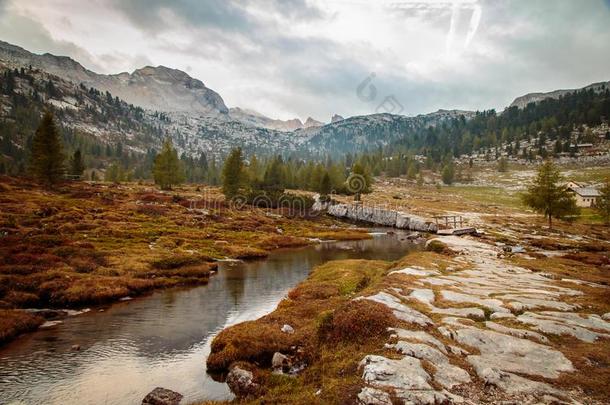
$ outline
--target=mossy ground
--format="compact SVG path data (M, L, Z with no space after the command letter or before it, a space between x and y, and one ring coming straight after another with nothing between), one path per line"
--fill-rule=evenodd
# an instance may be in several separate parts
M206 283L218 259L265 257L272 249L302 246L312 243L310 238L333 239L362 239L370 237L367 233L324 217L306 217L282 210L265 210L246 207L239 209L228 207L218 189L193 186L178 187L170 192L161 192L152 185L131 183L119 185L96 183L67 183L48 189L22 179L0 177L0 309L15 309L31 307L77 307L108 302L127 296L134 296L157 288ZM8 312L2 312L0 326L9 325ZM10 311L11 320L24 312ZM30 324L24 314L23 324Z

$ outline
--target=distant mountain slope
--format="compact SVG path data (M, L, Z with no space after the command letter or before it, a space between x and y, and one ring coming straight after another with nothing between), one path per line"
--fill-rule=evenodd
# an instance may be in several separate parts
M0 41L0 59L10 66L17 67L32 66L64 79L78 84L82 83L88 87L93 87L101 91L108 91L129 103L151 110L170 112L182 112L206 115L228 114L228 110L222 98L219 94L208 88L199 80L193 78L184 72L162 66L154 67L149 66L136 70L132 73L123 73L112 75L104 75L93 72L85 68L79 63L68 57L48 54L37 55L17 46Z
M587 90L591 89L598 92L605 88L610 88L610 81L606 82L602 82L591 84L580 89L557 90L545 93L540 92L536 93L531 93L518 97L511 103L509 107L515 107L522 108L526 107L530 103L536 103L549 98L557 99L565 94L573 92L579 90Z
M433 113L411 117L386 113L352 117L341 120L319 127L311 127L294 132L309 140L300 147L309 154L322 154L341 155L347 153L354 153L386 146L410 134L414 133L419 129L437 125L445 121L463 116L467 119L474 116L475 112L456 110L440 110Z
M302 122L297 118L289 120L285 120L273 119L263 115L255 111L236 107L234 108L230 108L229 113L230 117L236 120L253 126L283 131L293 131L300 128L304 128Z

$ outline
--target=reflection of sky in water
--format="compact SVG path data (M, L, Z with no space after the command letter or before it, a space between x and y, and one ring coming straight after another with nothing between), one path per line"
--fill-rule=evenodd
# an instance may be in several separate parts
M148 297L115 305L104 312L95 311L66 320L62 325L25 336L0 350L0 404L20 400L27 404L139 404L142 398L157 385L175 390L185 395L185 402L206 399L225 399L231 396L225 384L215 382L206 374L205 362L213 336L224 327L247 320L255 319L273 310L279 301L293 286L306 277L312 267L329 260L351 258L372 258L393 260L403 256L409 247L392 236L376 236L373 240L316 245L308 248L274 253L266 260L235 264L224 263L208 285L189 289L175 289L158 292ZM81 346L80 352L70 350L75 343Z

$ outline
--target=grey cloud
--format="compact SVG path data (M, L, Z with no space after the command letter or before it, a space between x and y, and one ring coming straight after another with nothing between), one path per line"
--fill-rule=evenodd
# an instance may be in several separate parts
M30 51L41 53L50 53L63 56L69 56L76 60L89 69L99 71L103 70L101 66L95 62L91 54L84 49L71 42L55 40L47 29L44 28L39 22L27 17L9 13L7 13L0 17L0 37L6 41L23 47Z

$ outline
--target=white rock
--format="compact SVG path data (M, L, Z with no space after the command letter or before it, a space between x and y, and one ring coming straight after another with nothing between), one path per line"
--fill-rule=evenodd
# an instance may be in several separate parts
M396 274L402 274L415 276L422 277L437 275L441 275L438 271L434 270L428 270L420 268L412 267L408 267L403 269L390 272L389 275Z
M293 334L294 332L294 328L291 326L287 324L284 324L281 329L281 332L289 334Z
M548 339L544 336L538 333L531 331L523 329L519 329L511 328L505 326L491 321L488 321L484 323L486 327L497 332L503 333L509 335L515 336L521 338L531 338L543 343L548 343Z
M434 346L442 352L445 353L447 352L444 344L434 337L426 332L422 331L407 330L398 328L390 328L389 331L395 334L398 339L414 340L426 343L430 345Z
M497 387L510 394L526 394L533 395L550 394L562 396L562 392L545 383L530 380L508 372L504 372L496 369L488 368L481 371L479 375L486 383Z
M609 321L610 321L610 312L608 313L606 313L600 317L604 320Z
M490 309L495 312L510 312L509 310L503 307L503 302L499 300L495 299L482 298L472 295L460 293L453 291L448 290L444 290L440 293L445 300L454 302L463 303L473 303Z
M432 304L435 298L434 293L431 289L415 289L410 293L409 297L425 304Z
M445 388L450 389L454 386L470 382L471 380L470 375L466 371L461 368L451 364L447 364L436 368L438 369L436 371L434 374L434 380L438 383Z
M385 305L392 309L394 314L397 318L409 323L413 323L422 326L430 326L434 324L430 318L420 312L413 309L404 304L396 297L385 292L381 292L373 296L358 298L361 299L366 299L380 303Z
M517 320L523 323L534 326L533 328L543 333L558 335L570 335L580 340L591 343L595 341L600 337L610 337L610 335L602 333L595 332L586 328L567 322L565 318L563 319L555 317L546 317L541 314L527 312L518 316ZM572 320L576 323L580 321L577 320Z
M402 390L433 390L429 383L430 377L422 366L420 360L407 356L399 360L394 360L375 355L367 355L360 363L360 367L364 369L362 377L365 382L374 386L392 388Z
M392 405L392 402L390 396L387 392L375 388L369 387L364 387L357 396L359 404L364 405Z
M477 320L481 320L485 319L485 314L483 310L479 308L472 307L466 308L440 308L436 307L432 309L433 314L434 313L459 317L471 318Z
M288 366L290 365L290 361L288 357L279 352L275 352L272 358L272 368L275 369L283 369L283 367Z
M423 360L429 361L435 365L444 365L449 364L448 358L438 350L426 344L416 343L412 343L404 341L400 341L394 344L386 344L385 347L393 349L400 353Z
M515 318L515 315L511 313L497 312L495 312L491 314L490 317L491 320L506 319L508 318L513 319Z
M488 368L493 368L504 371L542 376L548 378L557 378L561 372L574 370L571 362L560 352L542 344L492 331L479 329L474 327L468 327L455 331L456 339L460 344L476 348L480 351L480 355L471 355L466 358L473 366L479 375Z

